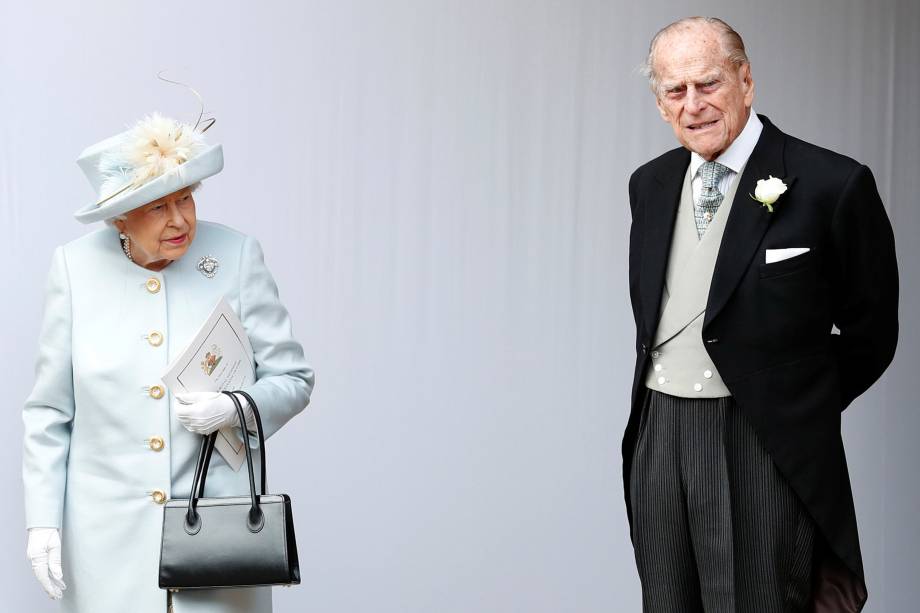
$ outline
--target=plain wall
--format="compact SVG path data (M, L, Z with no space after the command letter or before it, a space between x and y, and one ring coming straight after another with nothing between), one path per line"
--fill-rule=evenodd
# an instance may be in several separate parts
M845 413L844 426L870 592L869 613L912 611L919 599L917 522L920 412L911 392L920 358L917 338L920 163L919 3L908 0L788 0L769 2L647 0L643 2L572 0L317 0L301 2L1 2L0 19L0 289L4 445L0 446L0 573L5 611L56 611L32 577L25 555L21 476L21 405L31 389L45 278L53 248L86 232L71 214L94 197L74 161L80 150L155 110L193 122L198 110L191 94L153 78L159 69L198 88L217 123L207 136L225 147L226 167L196 194L200 217L232 225L260 239L318 380L311 407L269 441L272 488L293 496L304 584L275 592L276 610L334 613L592 613L640 610L640 593L622 500L619 445L628 410L634 331L627 293L627 177L636 166L676 145L637 69L655 30L690 11L721 16L740 31L748 45L756 86L755 108L787 132L854 157L872 167L895 227L902 275L902 339L895 362L883 379Z

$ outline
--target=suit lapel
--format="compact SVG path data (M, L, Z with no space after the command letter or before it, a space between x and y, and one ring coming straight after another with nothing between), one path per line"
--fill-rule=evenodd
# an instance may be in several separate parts
M658 346L680 332L704 312L706 308L715 263L724 233L725 224L730 215L739 181L733 181L717 214L710 223L702 238L698 238L694 215L693 195L688 171L672 239L668 266L666 291L670 294L664 302L659 323L652 346Z
M771 176L786 179L783 157L785 137L765 116L759 116L763 123L763 131L742 174L727 222L716 262L705 315L704 328L714 319L725 305L748 268L775 213L770 213L763 206L751 199L757 180Z
M659 185L659 191L649 196L654 200L644 206L646 230L643 241L641 257L640 292L646 336L650 341L653 337L658 323L660 308L671 241L683 183L690 157L688 150L677 150L662 165L655 177Z

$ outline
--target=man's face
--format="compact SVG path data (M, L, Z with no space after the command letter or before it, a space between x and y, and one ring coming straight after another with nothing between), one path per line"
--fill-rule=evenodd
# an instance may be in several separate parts
M663 119L670 123L679 142L688 149L711 161L723 153L742 131L748 119L753 100L754 88L749 65L736 66L729 62L722 47L718 32L709 25L696 25L665 35L657 44L654 56L654 63L660 84L656 97L656 103Z

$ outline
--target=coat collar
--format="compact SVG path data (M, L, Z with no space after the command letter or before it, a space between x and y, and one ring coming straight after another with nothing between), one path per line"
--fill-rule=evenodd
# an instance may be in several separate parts
M725 305L758 251L762 239L774 217L772 213L751 198L758 180L771 176L783 178L788 185L794 180L786 175L784 160L785 135L764 116L760 116L763 126L763 131L740 178L730 214L727 220L723 238L716 262L705 315L704 328L716 317Z
M794 179L786 177L783 156L786 136L771 123L767 117L759 115L764 128L740 178L717 258L707 303L704 329L724 307L750 263L773 217L768 211L750 198L758 179L764 179L770 175L783 178L788 185ZM678 149L663 157L654 174L660 191L652 196L654 211L646 207L646 231L643 239L640 280L640 293L647 340L652 341L658 322L664 281L682 185L690 160L690 153L685 149Z

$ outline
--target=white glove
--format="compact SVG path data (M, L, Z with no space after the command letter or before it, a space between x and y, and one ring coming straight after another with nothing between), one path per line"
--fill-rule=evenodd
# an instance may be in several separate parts
M235 404L227 395L219 392L189 392L182 394L176 394L177 404L175 414L180 423L188 430L195 433L205 435L228 426L239 426L239 420ZM254 417L247 400L239 394L235 397L240 400L246 416L247 429L252 430L256 428Z
M61 542L58 528L29 528L28 533L27 555L31 562L33 572L41 585L51 599L56 600L61 599L66 588L63 578L61 559Z

